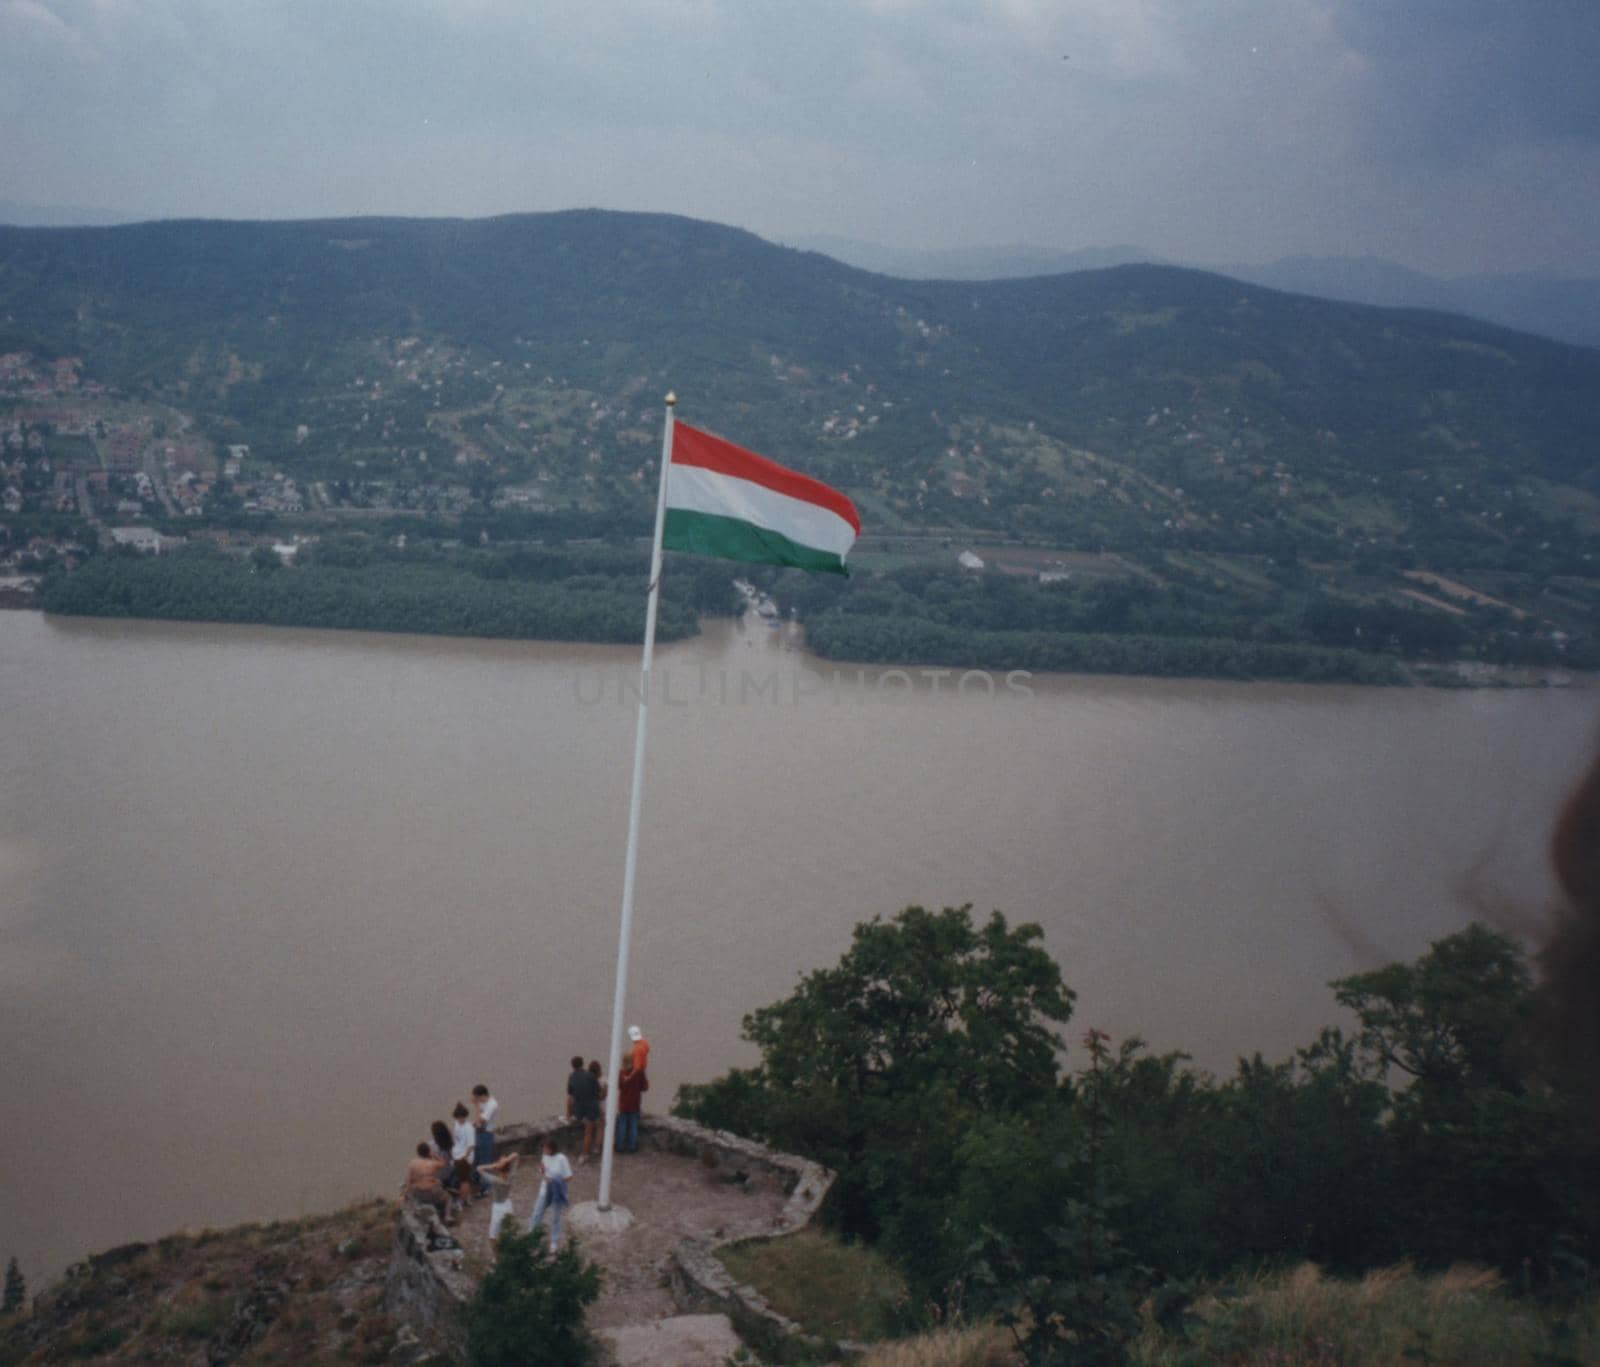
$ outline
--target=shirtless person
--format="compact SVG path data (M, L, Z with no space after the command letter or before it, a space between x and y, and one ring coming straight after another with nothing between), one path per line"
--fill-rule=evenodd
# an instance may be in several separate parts
M402 1199L408 1199L415 1203L432 1207L446 1226L453 1223L448 1217L448 1199L442 1184L442 1175L446 1165L445 1160L435 1157L429 1144L424 1142L417 1144L416 1155L408 1162L401 1192Z

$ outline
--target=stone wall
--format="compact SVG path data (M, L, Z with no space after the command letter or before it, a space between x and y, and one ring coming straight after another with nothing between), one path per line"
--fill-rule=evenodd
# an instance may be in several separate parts
M419 1328L460 1358L465 1358L465 1331L461 1310L476 1292L476 1281L463 1270L464 1253L431 1208L402 1202L395 1217L395 1240L386 1277L384 1310L404 1322ZM547 1134L571 1135L580 1127L561 1115L536 1123L503 1126L496 1134L497 1149L501 1154L513 1151L529 1155L538 1153Z
M465 1328L460 1311L476 1290L475 1282L463 1270L464 1253L431 1208L401 1201L395 1220L395 1240L386 1277L383 1309L396 1318L425 1330L430 1338L445 1345L457 1359L465 1359Z
M803 1359L849 1357L865 1351L866 1345L847 1341L824 1341L805 1333L798 1324L775 1311L754 1287L736 1282L717 1255L717 1249L752 1240L746 1233L722 1239L688 1237L674 1248L669 1272L674 1301L682 1311L716 1311L727 1315L743 1338L763 1356L781 1362L794 1355L789 1349L800 1348ZM831 1170L798 1156L785 1154L725 1131L712 1131L691 1122L668 1118L656 1122L655 1145L693 1158L717 1170L725 1180L774 1186L789 1197L767 1238L780 1238L807 1227L815 1218L836 1177Z
M711 1130L687 1121L646 1115L640 1119L640 1144L699 1162L727 1182L784 1193L787 1200L768 1237L781 1237L810 1225L831 1188L835 1174L814 1162L776 1151L731 1133ZM397 1214L395 1242L386 1281L385 1310L427 1331L430 1337L465 1352L461 1310L476 1290L475 1281L462 1270L463 1254L431 1209L403 1204ZM681 1310L725 1312L748 1341L769 1355L786 1342L800 1342L810 1349L860 1351L861 1344L825 1345L802 1334L798 1326L775 1312L753 1288L735 1283L714 1253L717 1248L750 1238L747 1234L730 1239L685 1239L674 1249L669 1272L674 1300ZM579 1128L576 1122L558 1116L535 1122L502 1126L496 1133L497 1152L536 1155L548 1135L557 1134L569 1150Z

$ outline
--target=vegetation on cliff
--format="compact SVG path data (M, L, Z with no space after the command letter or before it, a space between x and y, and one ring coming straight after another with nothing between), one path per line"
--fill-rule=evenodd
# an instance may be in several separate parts
M393 1245L393 1202L375 1200L327 1215L167 1236L155 1242L126 1245L76 1263L60 1281L35 1295L30 1309L0 1319L0 1364L55 1363L74 1360L134 1362L200 1360L246 1364L291 1361L358 1364L388 1361L402 1330L382 1309L385 1272Z
M1580 1362L1600 1348L1593 1268L1600 1245L1600 1170L1586 1098L1530 1048L1536 991L1520 947L1480 924L1438 941L1419 959L1353 975L1332 985L1354 1028L1330 1028L1288 1060L1245 1059L1224 1079L1089 1028L1076 1071L1062 1071L1060 1028L1071 1019L1075 999L1035 928L962 908L911 909L860 925L838 965L808 974L788 998L752 1012L744 1024L761 1062L681 1092L675 1109L701 1122L758 1136L837 1168L830 1213L837 1232L876 1251L867 1259L791 1241L777 1265L756 1255L739 1266L756 1281L777 1272L800 1315L839 1310L838 1278L856 1281L857 1321L819 1323L822 1333L886 1333L987 1320L1012 1326L1025 1359L1156 1363L1401 1360ZM205 1351L212 1361L384 1361L402 1332L381 1310L381 1284L392 1237L392 1205L379 1201L330 1216L170 1237L95 1256L0 1322L0 1363L146 1359ZM471 1351L479 1361L517 1361L535 1339L578 1343L593 1271L511 1239L472 1312ZM945 1332L926 1345L955 1365L1003 1361L993 1337Z
M1233 1077L1218 1079L1188 1067L1183 1054L1150 1055L1139 1040L1111 1041L1094 1028L1083 1035L1083 1067L1063 1075L1055 1028L1069 1020L1074 998L1032 926L1011 927L1000 914L975 923L968 908L912 909L861 925L838 966L809 973L790 997L747 1015L743 1034L761 1050L761 1063L680 1091L679 1113L811 1155L839 1170L832 1211L840 1233L880 1247L907 1278L914 1302L939 1313L996 1313L1018 1324L1031 1359L1044 1362L1065 1343L1115 1362L1140 1331L1140 1304L1152 1295L1179 1320L1204 1280L1303 1259L1348 1275L1413 1260L1424 1269L1469 1262L1495 1268L1521 1294L1555 1296L1586 1291L1600 1241L1600 1164L1582 1100L1518 1050L1534 1007L1531 973L1517 944L1480 924L1440 941L1418 960L1339 980L1334 993L1358 1022L1353 1034L1331 1027L1289 1060L1242 1059Z

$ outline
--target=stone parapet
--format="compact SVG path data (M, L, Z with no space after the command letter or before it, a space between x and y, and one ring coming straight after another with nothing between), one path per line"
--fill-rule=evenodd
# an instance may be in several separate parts
M748 1231L725 1238L686 1238L674 1247L669 1274L674 1301L684 1311L716 1311L727 1315L743 1338L765 1357L780 1361L795 1355L790 1349L801 1348L806 1359L849 1357L866 1351L867 1345L851 1341L825 1341L804 1331L800 1325L777 1312L754 1287L736 1282L717 1255L718 1249L753 1240ZM787 1202L770 1230L755 1238L780 1238L811 1225L837 1176L828 1168L798 1156L782 1153L740 1136L669 1117L656 1123L656 1145L693 1157L731 1181L774 1183L787 1194Z
M673 1299L681 1310L726 1313L742 1335L763 1354L783 1357L785 1345L847 1356L864 1350L864 1344L821 1342L775 1311L753 1287L736 1284L714 1252L720 1247L757 1238L784 1237L812 1223L836 1178L831 1170L798 1156L782 1153L740 1136L671 1117L642 1116L640 1126L640 1145L698 1162L721 1180L748 1188L782 1192L786 1202L769 1229L756 1236L748 1229L726 1238L687 1238L673 1249L669 1271ZM477 1289L475 1279L463 1270L464 1254L430 1208L402 1203L395 1220L395 1242L387 1275L384 1305L389 1313L464 1354L465 1332L462 1311ZM536 1156L547 1136L558 1135L568 1149L580 1128L576 1121L559 1116L504 1126L496 1131L496 1150Z
M395 1217L395 1239L385 1281L384 1308L387 1314L426 1330L431 1338L444 1344L464 1360L466 1348L465 1331L461 1310L476 1291L475 1281L463 1271L464 1253L432 1209L401 1201Z

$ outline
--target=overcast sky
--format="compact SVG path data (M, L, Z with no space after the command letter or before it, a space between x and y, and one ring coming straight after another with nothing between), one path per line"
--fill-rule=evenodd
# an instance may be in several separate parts
M466 216L590 206L673 212L742 226L777 241L821 233L907 247L1025 244L1066 249L1128 243L1191 262L1260 262L1295 253L1382 256L1437 275L1527 269L1600 276L1600 0L621 0L0 0L0 199L104 208L144 217L284 218L368 214Z

